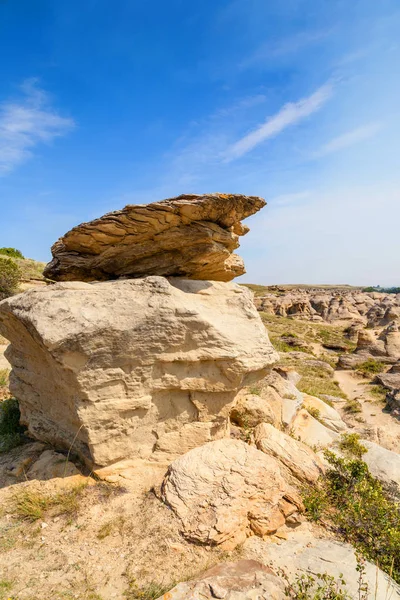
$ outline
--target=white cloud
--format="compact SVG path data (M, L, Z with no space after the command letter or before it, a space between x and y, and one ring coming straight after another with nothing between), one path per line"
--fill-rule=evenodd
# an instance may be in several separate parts
M49 143L55 138L65 134L75 126L73 119L60 116L51 106L46 92L38 87L36 79L28 79L20 86L24 96L19 101L6 101L0 104L0 176L10 172L26 160L31 157L33 148L40 143Z
M316 157L324 156L328 154L333 153L359 143L376 135L382 128L383 124L379 122L374 122L362 126L347 132L333 139L329 142L321 147L321 149L316 153Z
M225 153L225 161L229 162L242 156L250 151L258 145L268 139L277 135L286 128L319 110L329 99L333 93L333 89L332 85L328 83L318 89L310 96L301 100L296 103L289 103L285 105L273 116L267 119L264 123L229 147Z

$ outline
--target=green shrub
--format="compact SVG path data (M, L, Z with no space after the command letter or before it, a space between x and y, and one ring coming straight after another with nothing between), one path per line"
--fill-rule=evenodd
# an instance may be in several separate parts
M359 459L367 452L367 448L360 443L360 438L359 434L355 433L343 433L339 442L339 447L342 452L348 455L355 457Z
M361 413L362 411L362 407L360 402L356 399L348 399L346 403L343 408L343 410L349 414L354 414Z
M368 360L358 365L356 368L357 371L366 376L381 373L385 369L385 365L381 362L373 359L368 359Z
M13 448L21 444L23 440L23 436L24 428L19 424L20 417L20 413L17 400L11 398L0 402L0 452L7 452Z
M0 262L0 301L14 294L18 291L18 286L20 279L20 270L16 264L12 259L2 259Z
M23 259L25 258L19 249L13 248L2 247L1 249L0 247L0 253L9 257Z
M293 600L351 600L351 597L344 587L346 583L341 574L338 579L326 573L313 575L307 573L297 574L295 580L291 583L286 573L280 573L286 583L285 590L285 596Z
M400 506L398 502L369 471L368 466L359 458L340 458L327 449L324 454L330 466L318 487L314 487L305 493L304 501L308 515L312 520L327 519L339 535L346 541L350 543L366 558L373 561L400 584ZM344 446L355 448L356 455L362 451L357 448L358 440L346 438Z
M378 384L376 385L372 385L368 390L371 395L374 396L377 401L386 402L386 398L388 392L382 385Z

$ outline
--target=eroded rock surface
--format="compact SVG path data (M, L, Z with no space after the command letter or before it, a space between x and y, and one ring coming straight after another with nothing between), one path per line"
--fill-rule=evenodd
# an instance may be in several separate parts
M285 597L283 581L276 576L270 568L257 561L251 560L240 560L236 562L228 562L216 565L193 580L179 584L157 600L204 600L217 598L227 600L254 600L265 598L272 600L281 600Z
M46 267L44 273L46 277L59 281L83 281L106 280L122 277L141 277L151 275L178 276L200 280L229 281L245 272L243 260L232 252L239 246L238 238L248 232L248 228L241 224L241 220L257 212L266 204L262 198L235 194L216 194L205 195L184 195L146 205L128 205L124 209L109 213L98 219L75 227L56 242L52 248L53 259Z
M11 392L19 399L22 420L35 438L77 452L89 465L105 466L125 458L153 458L172 459L194 447L227 435L229 411L239 389L264 376L277 357L247 289L228 283L146 277L148 278L97 283L71 282L31 290L3 301L0 305L0 332L11 341L6 355L13 368L10 381Z
M387 326L391 321L400 319L400 294L391 294L376 292L364 292L348 289L333 290L315 289L305 290L295 289L276 293L268 293L256 299L256 304L260 311L285 317L289 316L305 320L318 322L323 321L339 324L350 324L354 330L355 324L373 327Z
M162 487L162 498L171 507L181 520L183 535L190 540L209 545L222 545L223 548L232 549L251 535L265 536L275 532L286 522L297 523L299 511L303 510L302 502L298 493L282 475L278 460L241 441L230 439L224 439L211 442L193 450L175 460L170 466Z

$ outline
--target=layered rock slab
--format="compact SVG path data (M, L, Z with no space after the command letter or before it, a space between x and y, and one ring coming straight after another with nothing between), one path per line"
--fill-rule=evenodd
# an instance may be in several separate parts
M53 260L45 267L44 276L57 281L99 281L127 277L141 277L151 275L176 276L199 280L229 281L246 272L241 258L232 252L239 246L238 238L248 232L248 228L241 224L241 220L257 212L266 204L262 198L235 194L216 194L203 195L184 195L146 205L128 205L124 209L107 214L102 217L75 227L56 242L52 248Z
M72 450L91 466L105 466L125 458L161 458L170 460L194 447L227 434L230 407L240 389L264 376L270 364L278 358L255 308L249 291L232 283L209 282L157 277L97 283L69 282L31 290L0 302L0 332L11 341L6 355L13 368L10 380L11 393L19 400L22 420L35 438Z

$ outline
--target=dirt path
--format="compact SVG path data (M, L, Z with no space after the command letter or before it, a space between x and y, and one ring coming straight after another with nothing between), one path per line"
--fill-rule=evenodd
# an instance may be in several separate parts
M375 442L388 449L396 452L400 452L400 421L384 410L385 406L383 402L372 395L369 391L369 385L370 381L352 371L342 370L336 370L334 376L335 380L339 383L340 387L350 400L357 400L360 404L362 413L350 415L344 411L345 401L335 406L339 411L347 424L358 432L365 438Z

